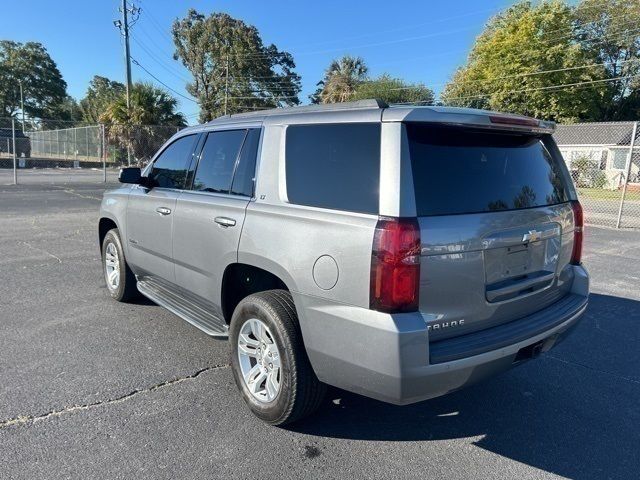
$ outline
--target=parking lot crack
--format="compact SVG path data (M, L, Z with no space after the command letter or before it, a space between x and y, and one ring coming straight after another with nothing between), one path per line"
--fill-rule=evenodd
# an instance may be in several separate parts
M80 198L87 199L102 201L102 198L89 195L85 195L77 192L74 190L70 188L54 187L58 190L61 190L66 193L72 195L76 196Z
M0 430L11 427L24 426L32 425L38 422L58 417L77 412L125 402L139 395L153 392L157 390L162 389L187 381L194 380L204 373L215 370L226 368L230 366L229 364L221 364L203 368L197 371L192 374L167 380L141 389L137 389L118 397L85 404L67 406L60 409L55 409L43 414L37 415L20 415L0 422Z
M20 242L31 249L36 250L42 252L55 259L61 264L62 260L57 256L51 253L46 250L32 245L28 242L24 241Z
M566 364L583 368L601 374L621 380L627 381L636 384L640 384L640 380L630 377L625 376L612 372L595 368L585 364L562 359L558 357L551 355L547 354L546 357L547 358Z

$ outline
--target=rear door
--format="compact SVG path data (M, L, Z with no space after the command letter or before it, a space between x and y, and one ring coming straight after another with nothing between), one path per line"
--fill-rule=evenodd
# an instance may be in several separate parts
M474 128L408 123L407 128L417 210L422 240L420 310L428 315L431 340L447 338L487 328L519 318L548 306L566 294L571 287L572 269L568 268L573 245L573 220L568 175L562 161L555 157L553 141L548 135L508 132Z
M181 137L172 142L156 157L148 175L157 184L151 189L139 185L132 188L127 205L127 240L129 248L128 261L134 268L137 274L157 277L174 283L174 270L172 258L172 226L177 199L186 182L190 160L198 138L196 134Z
M177 201L176 212L173 225L173 255L175 266L176 284L212 304L216 310L220 309L221 280L226 266L237 261L238 244L244 221L246 208L253 194L255 168L260 132L259 128L236 128L208 133L198 160L192 187L181 194Z

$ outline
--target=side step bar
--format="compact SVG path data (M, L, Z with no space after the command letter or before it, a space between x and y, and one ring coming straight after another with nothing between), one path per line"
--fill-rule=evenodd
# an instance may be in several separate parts
M228 327L225 321L217 316L190 301L184 297L161 284L148 277L138 278L137 287L141 294L157 304L165 308L201 330L212 337L224 338L228 337Z

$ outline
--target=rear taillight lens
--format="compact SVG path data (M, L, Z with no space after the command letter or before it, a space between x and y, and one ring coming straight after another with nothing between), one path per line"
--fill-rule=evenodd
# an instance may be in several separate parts
M571 260L571 264L575 265L579 265L581 262L583 240L584 220L582 205L577 201L573 201L571 202L574 219L574 240Z
M373 241L370 286L370 308L376 310L390 313L414 311L418 310L420 266L420 230L416 218L395 218L381 217L377 224Z

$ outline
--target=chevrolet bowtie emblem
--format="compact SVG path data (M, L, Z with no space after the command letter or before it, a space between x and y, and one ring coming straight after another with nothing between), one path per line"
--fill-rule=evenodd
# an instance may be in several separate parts
M540 231L534 230L530 230L529 232L523 235L522 241L525 242L534 242L541 239L542 237L542 232Z

